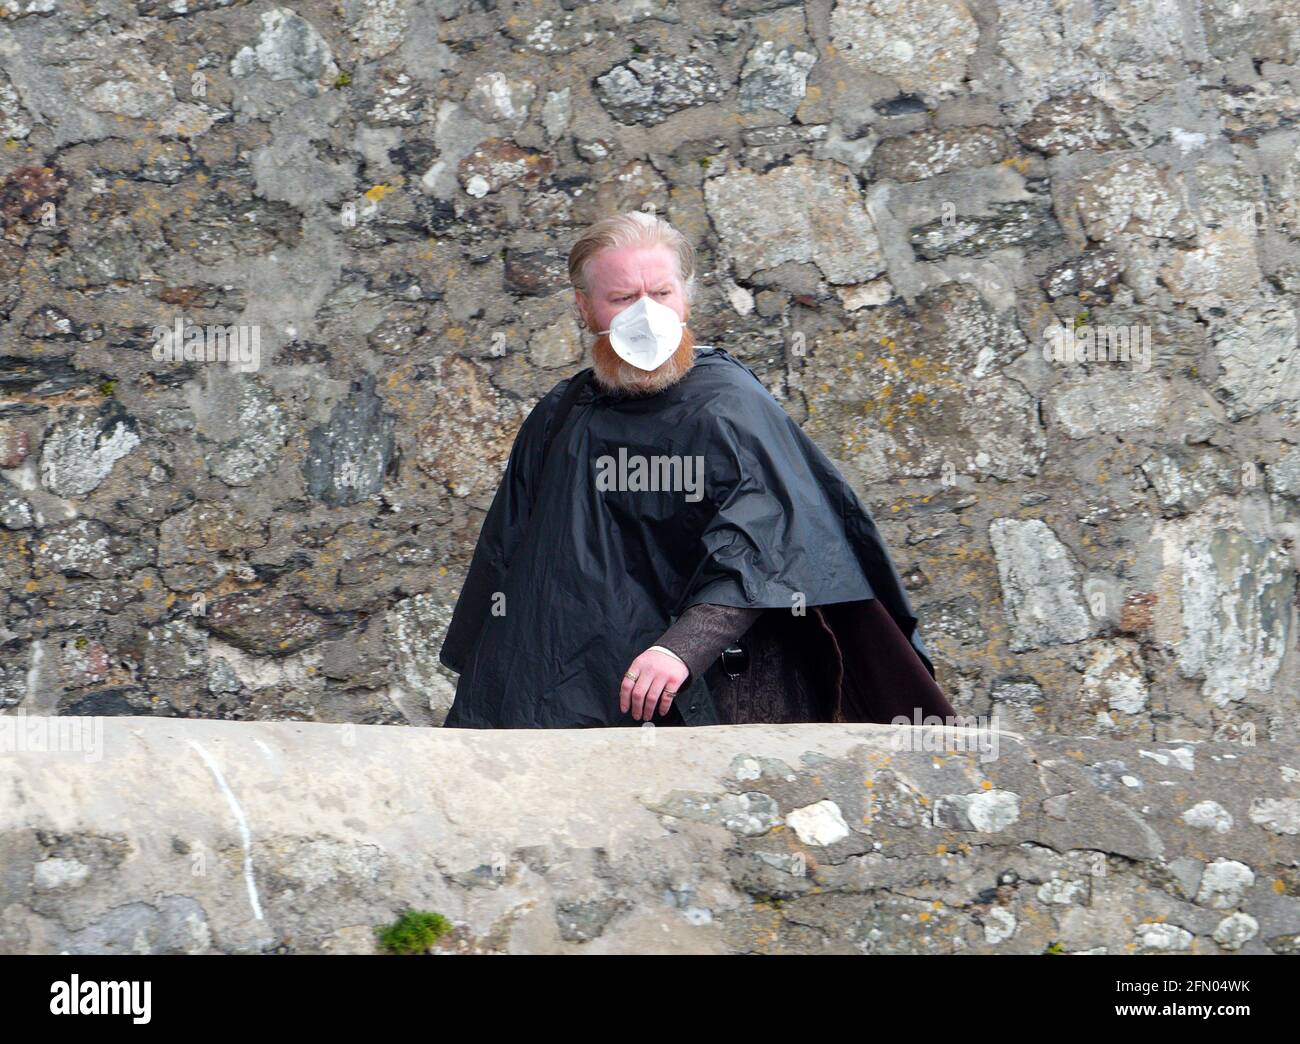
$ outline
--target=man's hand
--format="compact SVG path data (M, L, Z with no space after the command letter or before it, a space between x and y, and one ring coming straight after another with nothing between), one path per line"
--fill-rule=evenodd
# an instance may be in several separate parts
M648 649L637 657L626 670L620 689L620 710L626 714L630 709L634 719L649 721L657 707L661 716L666 715L676 693L689 676L689 668L681 660L657 650Z

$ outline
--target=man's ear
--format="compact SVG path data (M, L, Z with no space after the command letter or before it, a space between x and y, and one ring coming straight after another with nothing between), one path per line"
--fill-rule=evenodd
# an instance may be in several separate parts
M585 294L580 290L575 290L575 301L581 316L582 325L587 329L591 329L593 325L590 314L588 302Z

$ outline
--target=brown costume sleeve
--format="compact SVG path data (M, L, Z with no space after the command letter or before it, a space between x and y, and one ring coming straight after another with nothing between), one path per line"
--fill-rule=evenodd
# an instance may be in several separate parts
M703 674L721 654L724 649L745 633L765 610L761 608L740 608L701 602L688 608L655 644L662 645L680 656L690 669L690 681Z

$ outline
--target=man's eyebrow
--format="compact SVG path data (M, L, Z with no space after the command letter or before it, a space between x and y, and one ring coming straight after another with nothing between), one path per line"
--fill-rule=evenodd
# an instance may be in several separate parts
M634 292L635 287L621 286L619 287L612 287L609 291L610 294L618 294ZM672 279L667 279L651 287L656 290L663 289L671 289L673 285Z

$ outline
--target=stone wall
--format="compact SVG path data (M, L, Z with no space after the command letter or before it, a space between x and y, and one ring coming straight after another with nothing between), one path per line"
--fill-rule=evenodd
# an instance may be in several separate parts
M1297 341L1300 15L1291 0L1116 0L1108 2L905 0L540 3L374 0L299 3L15 0L0 15L0 710L437 725L454 689L436 655L484 513L521 420L540 396L584 362L563 269L568 245L594 217L652 205L692 238L703 265L695 334L741 357L843 470L878 519L917 605L946 689L963 712L999 711L1019 728L1112 738L1297 740L1296 567L1300 369ZM160 328L258 335L256 365L161 356ZM1133 358L1069 360L1044 355L1051 329L1079 344L1128 342Z
M376 928L411 910L441 914L452 927L435 945L450 952L963 953L1300 953L1300 765L1273 744L1179 741L1169 743L869 725L742 726L668 729L478 731L284 722L226 722L130 717L48 718L0 716L0 792L17 797L0 802L0 953L374 953ZM574 788L573 765L592 784Z

